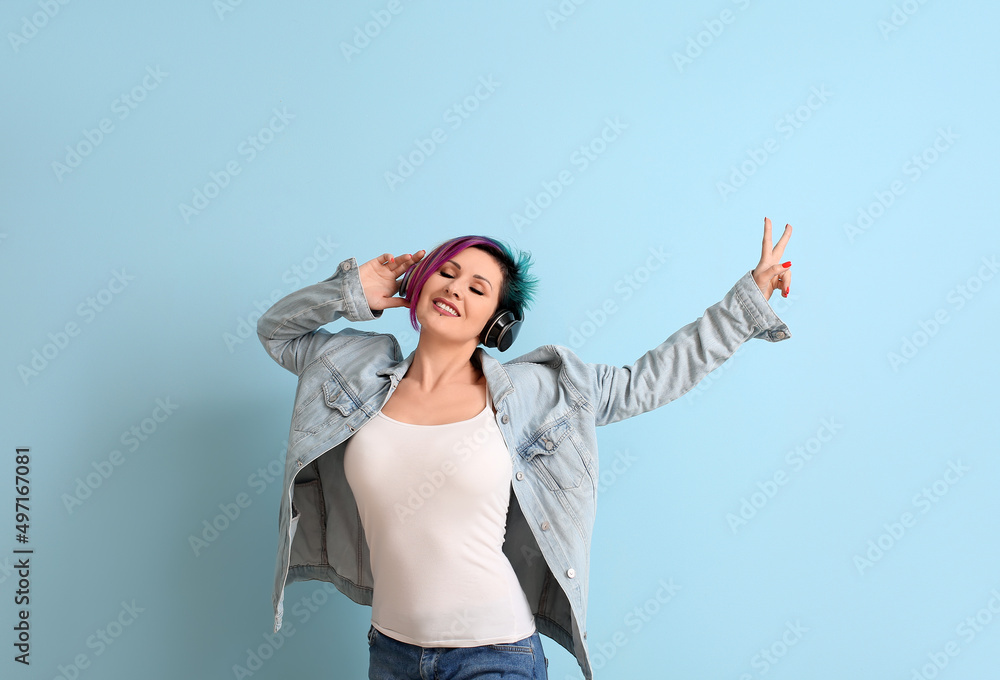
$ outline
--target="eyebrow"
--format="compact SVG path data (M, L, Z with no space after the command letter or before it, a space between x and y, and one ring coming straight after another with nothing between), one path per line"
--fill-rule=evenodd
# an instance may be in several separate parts
M474 278L478 278L484 280L490 285L491 289L493 288L492 284L489 280L482 276L478 274L473 274ZM447 260L448 263L452 264L460 270L462 266L453 260Z

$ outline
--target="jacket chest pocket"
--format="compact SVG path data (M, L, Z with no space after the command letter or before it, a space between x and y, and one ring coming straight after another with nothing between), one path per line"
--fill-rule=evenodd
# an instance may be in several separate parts
M311 394L303 395L303 399L294 411L292 419L292 428L297 432L308 434L315 434L327 427L334 421L348 417L356 411L360 406L357 400L334 379L330 379L322 384L319 390L313 390Z
M579 488L588 474L584 466L583 459L572 435L569 421L563 421L543 431L532 444L525 449L524 455L537 472L544 483L552 491L562 490L567 491Z

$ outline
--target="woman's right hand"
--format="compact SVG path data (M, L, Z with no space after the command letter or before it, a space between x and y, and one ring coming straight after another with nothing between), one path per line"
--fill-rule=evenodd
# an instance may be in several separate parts
M395 307L409 307L407 301L401 297L395 297L399 289L398 279L411 267L418 263L425 256L425 250L421 250L416 253L403 255L395 259L390 253L385 253L359 266L359 273L363 290L370 309L374 311Z

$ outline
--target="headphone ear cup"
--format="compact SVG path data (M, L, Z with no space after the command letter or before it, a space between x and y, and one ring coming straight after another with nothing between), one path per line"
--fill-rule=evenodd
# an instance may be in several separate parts
M410 267L404 274L399 286L398 295L405 298L406 296L409 281L412 273L415 267Z
M497 348L502 352L506 351L515 340L520 330L522 320L517 319L510 310L502 310L493 315L484 328L480 337L481 343L488 348Z

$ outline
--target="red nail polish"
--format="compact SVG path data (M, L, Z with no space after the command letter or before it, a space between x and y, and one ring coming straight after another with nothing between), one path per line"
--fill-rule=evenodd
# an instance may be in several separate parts
M787 268L791 266L791 261L784 262L782 266L785 268Z

